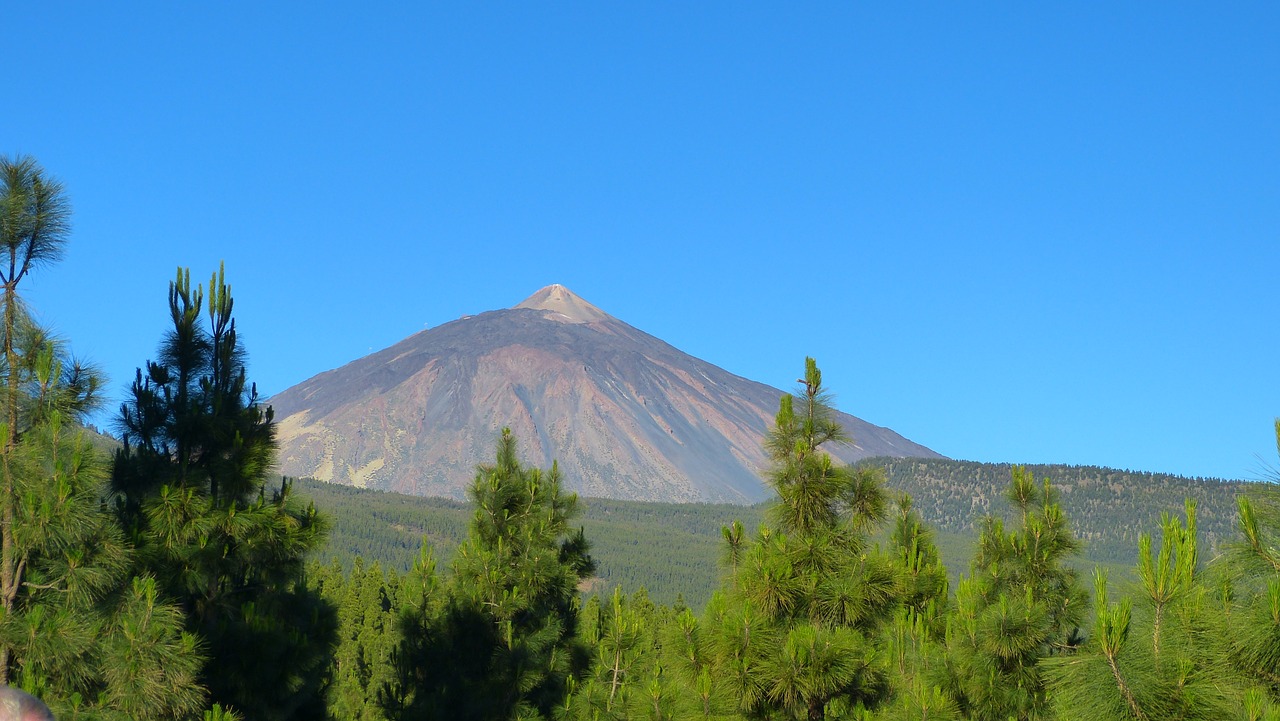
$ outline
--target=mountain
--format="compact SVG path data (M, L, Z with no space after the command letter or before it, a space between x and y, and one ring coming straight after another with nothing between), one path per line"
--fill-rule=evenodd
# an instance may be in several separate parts
M594 497L675 502L702 501L753 503L768 495L759 474L766 463L760 443L776 411L781 391L734 375L689 355L613 317L558 284L543 288L515 307L470 316L420 332L388 348L316 376L268 399L278 418L279 470L287 475L419 495L461 497L480 463L490 460L500 428L509 426L517 437L524 461L546 468L556 459L567 487ZM831 452L847 462L873 456L941 457L889 430L842 413L838 417L855 442Z

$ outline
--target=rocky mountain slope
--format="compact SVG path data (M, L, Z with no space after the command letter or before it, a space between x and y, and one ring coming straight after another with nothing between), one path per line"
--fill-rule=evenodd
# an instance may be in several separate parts
M420 495L461 497L478 464L491 458L500 428L510 426L519 441L525 461L546 468L556 459L567 487L589 496L635 500L753 502L767 495L759 475L765 461L760 442L773 416L782 391L732 374L689 355L613 317L558 285L551 285L512 308L466 317L416 334L391 347L305 381L269 399L279 423L280 471L288 475ZM847 461L873 456L940 457L934 452L886 429L842 413L840 419L855 443L833 451Z

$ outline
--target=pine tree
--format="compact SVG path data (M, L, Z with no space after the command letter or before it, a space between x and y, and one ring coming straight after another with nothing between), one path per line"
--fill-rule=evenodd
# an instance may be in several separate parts
M1 426L3 486L0 503L0 682L16 682L44 699L65 717L86 713L101 718L181 718L201 707L205 691L193 679L202 659L194 637L184 634L176 610L157 596L152 578L130 578L130 551L113 517L101 508L106 491L104 463L77 424L96 403L97 372L67 355L62 344L31 320L18 293L19 284L36 268L61 257L69 227L69 207L60 184L46 177L35 160L0 158L0 238L8 263L0 263L4 395L6 410Z
M1197 549L1195 503L1187 501L1185 525L1167 514L1163 515L1160 552L1154 555L1151 535L1140 536L1138 602L1129 597L1116 604L1110 602L1106 572L1095 571L1095 619L1090 640L1077 654L1046 659L1043 664L1061 718L1093 721L1172 719L1215 719L1232 717L1231 678L1220 674L1213 660L1207 622L1207 589L1202 582Z
M448 584L447 603L434 618L410 615L401 652L402 665L412 676L402 682L413 694L396 718L410 719L443 717L465 719L551 718L568 693L571 679L581 675L588 661L587 651L577 644L577 586L595 572L582 531L570 532L569 523L578 514L576 494L563 493L555 465L548 473L521 465L516 454L516 441L508 429L503 429L494 465L482 466L469 491L476 508L468 538L459 549Z
M335 610L306 587L302 564L307 554L323 542L327 522L311 507L295 502L287 479L272 489L267 486L275 444L271 410L259 405L255 387L246 381L245 355L234 324L232 298L222 268L210 279L208 305L201 287L192 288L189 271L180 269L169 289L169 311L173 327L161 343L159 359L138 372L120 419L124 443L115 460L112 478L121 520L139 551L140 569L155 576L164 592L182 603L189 629L200 636L211 657L201 677L217 703L259 719L314 718L323 708L320 685L336 631ZM207 307L207 325L200 321Z
M1079 629L1087 596L1077 581L1076 572L1063 562L1080 548L1047 478L1041 486L1022 467L1014 467L1008 497L1021 518L1018 528L1006 532L1003 521L991 515L985 519L969 577L961 581L957 590L955 610L947 634L948 655L941 682L967 718L991 721L1048 719L1049 713L1046 685L1038 663L1048 656L1073 652L1081 641Z
M571 692L560 714L562 718L607 720L645 718L644 677L653 665L652 618L623 594L621 589L616 586L606 606L598 597L591 597L580 613L579 639L584 647L595 652L590 672L581 679L575 679L570 685Z
M0 332L5 368L5 407L2 462L3 487L0 491L0 604L6 615L13 612L23 582L21 561L15 535L18 529L16 487L12 459L22 432L20 407L23 401L24 370L31 363L19 353L19 333L27 323L18 287L33 269L61 258L69 229L70 208L61 184L45 176L42 168L31 158L10 159L0 157L0 240L5 256L0 264L0 281L3 285L3 327ZM10 648L0 646L0 684L8 683L10 664Z
M1214 565L1224 603L1223 613L1218 615L1220 638L1226 641L1224 652L1231 668L1244 676L1251 687L1245 701L1247 715L1251 718L1280 719L1280 489L1279 475L1238 498L1238 522L1240 537ZM1280 452L1280 418L1275 421L1276 449Z
M876 470L838 465L820 446L848 439L834 419L816 362L808 358L799 399L785 394L765 446L773 462L768 478L779 499L769 510L769 522L743 551L738 531L730 527L725 535L731 546L728 557L737 563L728 587L714 598L707 611L709 676L723 680L703 686L722 688L746 715L816 720L844 710L878 705L887 697L887 669L874 641L901 601L903 586L890 558L869 547L866 533L885 518L887 505Z
M337 608L339 625L338 644L334 651L326 695L328 712L335 721L382 721L387 717L380 705L381 694L394 680L392 650L397 639L395 619L397 585L393 577L388 580L377 561L366 567L362 558L357 557L349 574L345 576L336 561L330 566L315 569L308 575L312 587Z
M209 280L209 299L206 307L203 286L192 288L189 270L179 269L176 280L169 284L169 314L173 326L160 345L159 359L137 371L129 399L121 408L120 422L126 442L114 474L114 483L135 516L140 503L159 494L161 487L192 489L207 499L212 508L223 509L245 504L265 486L276 450L272 410L259 404L256 386L248 383L244 349L240 342L233 315L234 302L222 266ZM201 313L207 308L207 325L201 323Z
M1257 721L1280 719L1280 583L1280 497L1273 485L1259 484L1238 498L1240 537L1206 567L1200 563L1194 500L1186 501L1185 524L1167 514L1162 517L1158 552L1150 535L1142 534L1139 544L1138 583L1133 596L1111 604L1105 574L1097 572L1094 629L1090 641L1079 655L1049 660L1046 667L1061 718L1095 721L1125 720L1242 718ZM1280 422L1275 429L1280 449Z
M934 719L941 721L960 718L958 706L939 686L937 679L945 664L945 628L949 606L947 574L932 539L933 535L913 509L910 497L904 494L899 498L894 528L890 543L895 563L904 584L903 602L886 630L883 642L890 658L891 680L895 697L891 706L876 714L876 719Z
M206 692L195 681L203 657L196 638L184 632L180 611L160 597L150 577L130 577L130 552L113 517L101 508L106 489L105 464L80 430L68 427L56 412L28 431L20 441L12 461L20 497L15 545L23 575L23 589L0 628L23 687L42 697L61 715L83 710L105 718L181 718L201 707Z
M676 692L678 718L708 720L730 718L739 707L738 699L732 695L732 682L728 676L717 669L712 641L713 629L700 622L690 609L686 608L677 614L661 635L663 664L670 670L672 685ZM712 603L723 603L724 596L717 596Z
M903 610L909 620L919 620L934 640L942 638L949 599L947 573L933 539L933 532L925 526L919 515L912 507L912 498L903 493L898 500L894 528L890 541L895 562L904 581Z
M436 563L430 547L424 537L418 556L410 570L400 582L394 595L395 613L395 642L390 652L392 678L377 689L380 709L387 719L423 719L443 716L444 710L433 708L432 694L435 689L431 681L442 677L451 665L445 623L446 592L436 571Z

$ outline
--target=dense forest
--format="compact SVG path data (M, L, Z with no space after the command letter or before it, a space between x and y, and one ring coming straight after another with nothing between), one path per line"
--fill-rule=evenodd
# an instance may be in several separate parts
M684 603L700 611L721 581L722 528L736 520L752 531L764 521L767 503L748 507L718 504L677 504L585 498L579 524L586 530L598 568L586 590L607 595L614 587L645 589L653 601L665 604ZM1211 550L1233 537L1235 530L1235 498L1246 484L1091 467L1031 465L1025 470L1040 478L1051 478L1083 549L1069 564L1086 571L1100 565L1128 581L1137 562L1139 534L1157 527L1163 513L1181 513L1186 498L1197 498L1201 541ZM293 484L333 518L328 541L314 559L350 568L357 557L401 573L410 569L425 538L439 562L447 562L466 536L470 505L446 499L418 497L299 479ZM923 521L933 529L935 542L953 581L970 564L983 517L999 509L1013 469L1010 465L936 459L875 458L859 464L883 469L889 495L907 493ZM888 527L871 534L873 542L888 543Z
M807 358L800 389L783 395L765 446L774 501L752 508L585 501L566 491L557 471L526 466L510 431L498 438L492 461L477 469L467 505L293 482L273 476L274 417L249 380L224 270L197 284L183 268L168 285L169 328L137 372L116 418L119 446L104 445L81 425L98 401L101 378L36 321L21 297L29 276L62 257L71 219L64 190L31 158L0 158L0 351L3 382L0 459L0 681L40 698L62 719L360 719L977 719L1217 719L1280 720L1280 493L1270 483L1245 487L1091 468L1000 466L906 459L841 465L823 450L848 438L833 418L821 371ZM1127 564L1124 583L1110 569Z

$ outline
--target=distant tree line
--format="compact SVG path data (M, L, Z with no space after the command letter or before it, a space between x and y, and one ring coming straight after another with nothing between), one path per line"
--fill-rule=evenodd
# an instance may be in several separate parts
M1236 530L1236 496L1249 485L1242 482L1180 477L1173 475L1084 466L1050 465L1027 465L1026 470L1037 476L1053 478L1064 510L1071 516L1076 536L1084 542L1087 557L1094 562L1134 564L1140 535L1159 524L1164 513L1181 513L1185 498L1198 498L1202 541L1214 547L1233 538ZM911 495L919 512L939 531L966 534L974 532L983 516L995 510L1012 471L1012 465L938 459L878 458L862 462L884 468L888 486Z
M909 488L911 460L843 466L824 450L849 438L834 420L820 369L808 358L798 392L784 395L765 444L775 501L753 509L599 502L612 527L584 516L579 498L563 489L558 470L524 466L508 430L470 485L468 504L359 495L372 511L346 534L347 549L319 563L332 523L270 470L276 449L274 419L248 379L229 286L221 268L203 286L180 269L167 294L170 322L154 359L138 370L118 417L122 444L109 459L81 424L97 400L100 376L35 321L19 294L28 275L61 257L70 227L65 191L31 159L0 159L0 358L0 681L40 697L65 719L361 719L583 719L909 719L1032 720L1280 719L1280 491L1260 484L1239 495L1231 522L1222 507L1187 499L1172 513L1152 487L1132 489L1100 469L1066 469L1057 485L1030 468L1012 466L960 493L968 467L930 461L931 485ZM669 554L668 577L644 570L653 583L678 587L694 577L713 577L707 600L652 599L643 584L593 586L599 566L590 541L598 530L623 579L647 566L624 559ZM1107 525L1160 514L1133 538L1133 583L1117 590L1103 570L1084 578L1078 554ZM922 519L960 501L980 513L940 522L944 532L976 534L965 574L948 573L934 526ZM385 528L418 541L412 564L397 564L407 542ZM1116 503L1089 501L1091 490L1104 486ZM324 499L357 495L327 488Z

